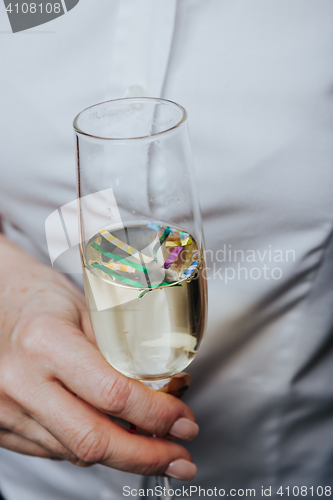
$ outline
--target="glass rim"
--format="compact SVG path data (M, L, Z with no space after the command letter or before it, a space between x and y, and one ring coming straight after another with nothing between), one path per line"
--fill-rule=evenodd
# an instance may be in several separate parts
M118 98L100 102L92 105L86 108L80 112L76 115L73 121L73 127L76 133L82 135L92 138L101 140L114 141L130 141L134 140L147 139L164 134L179 127L186 121L188 116L187 112L185 108L179 104L171 100L161 98L151 97L128 97L126 98ZM122 101L158 101L169 105L170 104L177 106L182 112L182 117L180 121L171 127L165 129L159 132L147 135L135 137L121 137L123 138L115 137L103 137L96 135L90 134L81 129L78 125L78 121L81 115L92 108L97 107L104 104L111 103L121 102Z

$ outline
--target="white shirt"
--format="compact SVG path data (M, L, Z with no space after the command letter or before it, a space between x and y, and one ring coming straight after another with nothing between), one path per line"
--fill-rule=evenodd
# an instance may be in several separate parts
M5 11L0 9L2 38L6 45L1 62L1 89L2 93L0 210L6 235L44 262L49 263L44 230L45 218L60 206L76 198L76 190L72 119L80 110L94 103L135 93L174 100L187 108L196 168L197 185L203 213L209 273L209 319L206 339L190 370L194 379L185 401L193 408L202 431L188 447L199 470L192 484L207 488L255 488L259 497L262 485L276 493L279 486L333 486L333 376L332 328L333 322L332 163L333 3L329 0L203 0L100 0L96 2L81 0L74 9L48 24L16 35L2 32L10 29ZM140 485L140 478L99 466L84 471L71 465L22 456L0 450L0 488L7 500L73 500L122 498L123 485Z

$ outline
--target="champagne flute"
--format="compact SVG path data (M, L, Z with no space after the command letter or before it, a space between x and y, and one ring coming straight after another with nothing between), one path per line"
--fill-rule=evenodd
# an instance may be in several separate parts
M192 173L193 169L186 110L175 102L154 98L128 98L104 102L90 107L78 114L74 121L77 145L77 158L80 240L85 292L91 321L98 346L105 359L117 370L127 376L141 381L153 389L159 389L166 385L172 376L184 370L193 359L201 343L206 324L207 290L204 275L204 246L200 208L195 192ZM167 478L158 478L156 484L169 489Z

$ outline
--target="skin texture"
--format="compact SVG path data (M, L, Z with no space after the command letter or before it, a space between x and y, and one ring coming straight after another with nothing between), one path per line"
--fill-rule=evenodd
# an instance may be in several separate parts
M17 452L35 456L69 461L82 467L97 463L132 473L155 475L163 474L170 463L180 458L191 461L191 457L185 448L169 439L158 439L168 437L172 426L180 417L195 421L192 411L176 397L164 392L155 392L137 381L129 379L114 370L105 360L96 347L83 295L65 276L42 264L0 235L0 394L0 446ZM123 419L140 428L142 432L130 432L110 419L107 414ZM172 383L172 392L177 396L190 381L184 376ZM159 438L151 438L153 433Z

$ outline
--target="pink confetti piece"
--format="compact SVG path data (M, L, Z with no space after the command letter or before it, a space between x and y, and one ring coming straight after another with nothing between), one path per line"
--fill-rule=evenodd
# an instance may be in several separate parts
M182 246L178 246L174 248L165 262L163 266L166 269L168 269L177 258L182 250L183 247Z

